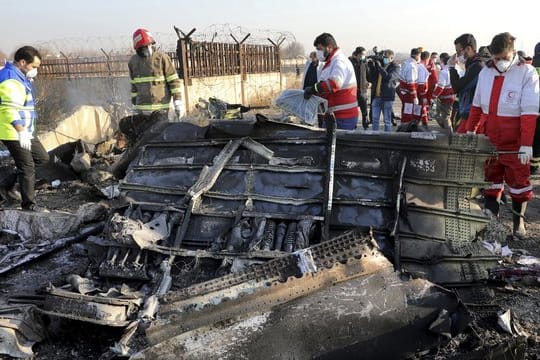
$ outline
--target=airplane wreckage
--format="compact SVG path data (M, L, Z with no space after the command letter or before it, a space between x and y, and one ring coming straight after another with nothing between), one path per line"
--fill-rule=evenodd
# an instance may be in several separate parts
M495 150L484 136L413 132L409 133L355 132L337 130L330 116L328 130L280 122L258 114L255 119L211 120L206 127L187 123L169 123L140 149L120 185L126 204L111 211L105 223L86 240L94 248L89 253L97 264L91 274L70 275L68 286L49 287L37 306L29 304L33 318L43 316L70 319L123 329L123 334L110 351L112 355L137 359L258 359L405 358L419 350L432 348L463 330L472 319L463 299L478 299L489 269L495 267L499 258L482 247L479 240L489 219L471 198L472 189L484 186L484 162ZM14 345L21 353L32 354L28 346L41 338L27 317L30 311L0 312L1 328L16 332L19 343ZM214 267L202 281L174 265L183 258ZM145 338L142 348L134 343L136 337Z

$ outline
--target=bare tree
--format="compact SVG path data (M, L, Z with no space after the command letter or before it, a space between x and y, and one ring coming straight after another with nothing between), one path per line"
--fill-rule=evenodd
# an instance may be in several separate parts
M296 41L292 41L288 45L281 49L281 57L284 59L292 59L297 57L298 56L304 56L305 54L305 50L304 45Z

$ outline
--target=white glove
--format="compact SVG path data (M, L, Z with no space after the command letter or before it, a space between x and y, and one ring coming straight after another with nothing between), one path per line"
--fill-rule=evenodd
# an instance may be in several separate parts
M32 134L25 129L22 131L18 132L19 141L20 147L26 150L31 151L31 144Z
M530 162L530 161L532 157L532 151L533 151L531 146L522 146L519 148L519 152L518 157L520 160L521 164L525 165Z
M182 101L180 100L173 100L174 108L176 114L178 118L181 118L183 115Z

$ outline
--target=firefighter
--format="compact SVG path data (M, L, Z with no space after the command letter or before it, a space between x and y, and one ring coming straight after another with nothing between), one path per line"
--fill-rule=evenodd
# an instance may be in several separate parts
M488 159L485 166L485 179L493 184L488 189L484 190L485 208L497 217L499 210L499 199L504 190L505 182L512 200L513 218L513 233L516 238L523 238L526 234L524 223L524 218L527 202L532 199L532 186L530 182L530 162L532 155L533 140L539 108L539 78L534 68L526 64L516 53L514 46L515 37L507 32L496 35L489 46L493 57L479 74L477 85L466 130L485 134L496 147L499 152L498 156Z
M181 92L181 85L178 75L170 57L165 53L154 48L155 41L152 35L147 29L139 28L133 34L133 46L136 52L130 59L128 64L131 86L131 98L137 114L122 118L119 123L120 132L127 138L127 146L122 158L113 165L111 171L118 178L122 178L129 164L137 156L136 147L152 139L166 124L168 120L168 114L172 99L177 118L183 115Z
M0 139L9 151L15 162L18 176L22 201L21 205L23 210L32 211L43 211L44 209L36 205L35 196L35 167L49 162L49 156L40 141L34 137L36 115L34 103L32 80L37 74L37 70L41 63L41 56L36 48L25 46L18 49L15 53L13 63L8 62L0 72Z
M148 30L142 28L136 30L133 35L133 44L136 54L132 56L128 64L131 82L131 92L132 102L136 110L144 112L161 111L168 111L170 107L171 96L173 98L174 108L178 116L182 116L181 97L181 84L178 75L170 57L162 51L157 51L154 46L155 42L154 38Z
M155 121L167 119L167 115L170 108L171 98L173 99L174 109L179 119L182 115L181 84L178 75L170 57L165 53L154 48L155 41L151 33L147 29L139 28L133 34L133 44L136 54L131 57L128 64L131 86L131 99L137 113L145 115L154 114L150 117L146 116L130 117L125 118L120 121L120 129L128 138L128 143L133 143L149 128L154 125Z
M328 100L328 113L334 113L336 120L336 125L338 129L354 130L357 126L359 112L357 100L357 84L353 65L337 45L336 41L332 35L328 33L323 33L316 38L314 42L319 60L325 62L321 72L319 81L313 86L304 89L304 98L309 99L313 94L324 98Z

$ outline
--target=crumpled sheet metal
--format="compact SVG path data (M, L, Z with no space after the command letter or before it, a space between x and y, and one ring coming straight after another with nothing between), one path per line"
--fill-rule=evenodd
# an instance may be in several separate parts
M326 180L327 148L325 133L267 120L255 124L239 122L230 127L228 132L211 130L216 127L226 127L223 122L212 123L206 128L197 128L192 125L175 124L168 126L158 139L144 147L137 161L132 164L122 187L130 201L141 204L171 205L181 203L186 193L198 179L204 166L209 166L231 139L249 136L274 154L270 159L243 147L238 148L230 158L211 188L201 195L200 201L194 207L181 244L182 248L209 250L215 239L229 233L238 216L264 217L268 219L288 219L306 216L316 222L324 221L324 200ZM404 197L407 203L402 206L398 232L403 255L415 254L410 260L424 262L423 266L429 267L441 259L434 251L438 249L438 242L445 242L450 256L463 254L452 250L466 246L486 224L487 219L470 197L472 188L484 186L483 162L495 150L485 136L449 135L432 133L378 133L337 131L337 136L332 209L330 221L331 229L340 230L357 227L371 227L382 234L389 233L396 221L396 204L400 164L406 159L403 181ZM191 131L192 137L187 141L184 131ZM477 253L465 261L474 262ZM423 273L433 274L432 270L424 268ZM458 256L453 262L465 260ZM430 279L440 279L440 274Z
M437 345L442 339L441 335L429 331L431 324L438 320L442 308L453 315L458 309L458 298L425 280L402 281L389 264L381 263L378 271L372 272L332 286L328 286L317 291L274 306L260 306L233 318L224 317L219 323L202 323L197 327L172 337L150 337L155 344L140 354L134 355L131 359L171 359L179 357L187 359L227 359L250 358L266 359L287 358L293 359L378 358L401 358L419 348L429 348ZM229 305L226 301L221 306L225 307ZM314 278L305 278L306 283ZM209 310L219 312L219 308ZM204 308L200 315L204 318Z
M53 286L45 296L44 305L40 312L52 316L87 322L105 326L122 327L127 326L142 303L142 298L118 298L114 297L86 295L55 288Z
M36 312L34 306L26 306L22 307L12 307L0 309L0 354L7 355L14 358L30 358L34 356L32 345L45 339L45 328L41 318L40 314Z

